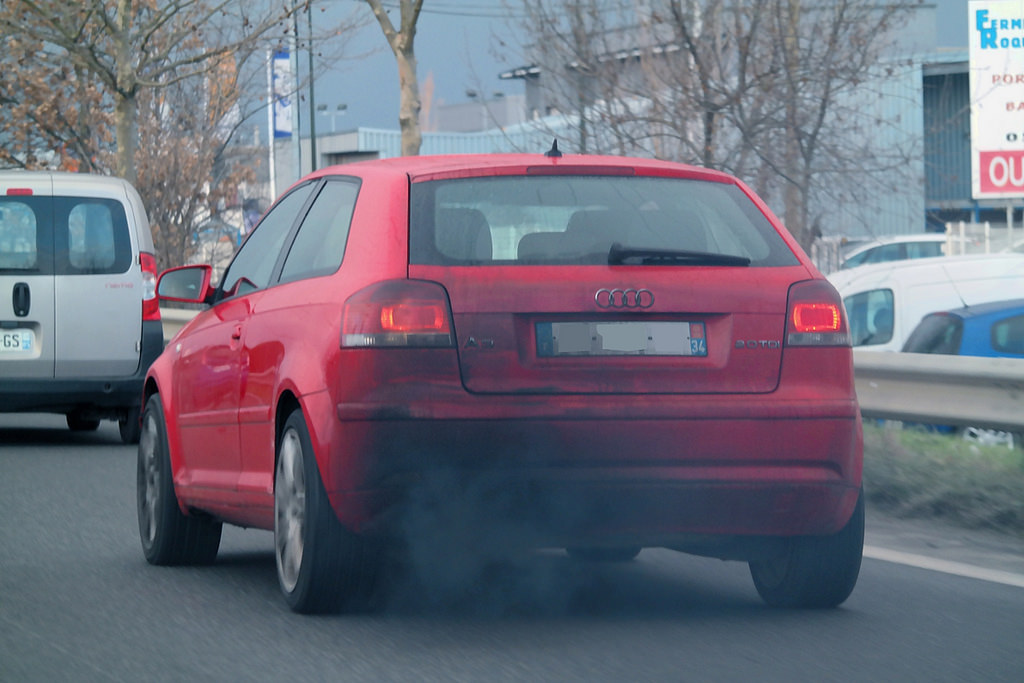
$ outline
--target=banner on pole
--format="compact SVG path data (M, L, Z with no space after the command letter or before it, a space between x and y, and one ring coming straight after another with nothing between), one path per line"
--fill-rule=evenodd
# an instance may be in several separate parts
M279 51L274 53L272 60L272 78L271 86L273 102L273 132L275 138L287 138L292 136L292 98L295 90L294 85L294 80L288 51Z

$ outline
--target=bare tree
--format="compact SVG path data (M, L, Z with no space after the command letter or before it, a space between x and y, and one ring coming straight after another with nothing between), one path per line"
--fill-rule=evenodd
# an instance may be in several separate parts
M900 65L885 57L895 30L906 21L915 2L764 0L725 3L712 0L522 0L525 18L535 37L531 52L549 86L558 91L548 101L564 103L577 99L572 122L581 141L580 151L643 154L720 168L744 178L782 211L787 227L808 248L825 216L840 201L853 202L866 192L872 178L893 177L911 152L903 146L881 143L877 130L886 124L875 115L881 85ZM589 64L582 85L564 77L577 64Z
M284 6L235 0L177 0L168 3L157 0L81 0L73 4L60 0L8 0L0 11L0 28L5 34L34 42L36 48L53 54L51 61L60 60L102 87L113 108L115 173L133 182L137 178L135 153L138 142L138 100L141 92L158 90L206 72L230 55L241 63L258 48L260 38L281 39L287 32L287 19L297 8L291 3Z
M400 92L400 102L399 123L401 135L402 154L407 156L418 155L422 140L419 117L422 104L417 77L417 65L414 48L417 22L423 5L423 0L399 0L400 14L399 26L396 28L383 5L381 0L366 0L379 24L392 51L395 56L398 69Z
M284 20L299 4L253 16L251 4L238 1L204 2L102 2L96 0L74 3L17 0L0 7L0 29L9 37L0 61L5 76L0 82L0 164L32 169L42 167L116 174L129 177L142 194L151 218L160 266L176 265L208 256L205 246L196 242L196 227L225 215L240 223L237 209L244 199L239 188L253 187L266 151L257 150L257 135L249 133L245 122L267 106L265 48L278 45L289 27ZM120 63L112 47L128 45L135 86L128 94L111 87L110 66ZM309 36L324 66L340 56L339 52L323 56L326 39L354 30L361 22L349 18ZM130 116L135 133L125 136L123 101L130 100ZM131 19L127 36L117 35L115 17ZM71 27L76 27L73 50L53 40L71 41ZM218 249L233 251L234 241ZM259 196L263 207L272 197ZM41 18L43 11L52 11L53 17ZM81 51L97 53L86 60Z

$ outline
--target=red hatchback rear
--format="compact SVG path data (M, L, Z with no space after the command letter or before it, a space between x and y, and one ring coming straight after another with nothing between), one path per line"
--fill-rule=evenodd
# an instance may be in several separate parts
M211 304L171 342L149 373L139 461L139 518L145 557L155 564L211 562L217 554L221 522L274 529L279 582L291 608L301 612L334 610L359 600L373 582L380 547L405 545L428 528L442 533L453 519L484 525L511 546L562 547L581 559L624 560L655 546L747 562L762 598L777 605L834 606L846 599L856 583L863 541L860 416L854 392L849 333L840 299L756 196L729 175L676 164L638 159L575 156L483 155L391 159L323 169L295 185L269 210L213 290L207 266L169 270L157 285L161 298Z

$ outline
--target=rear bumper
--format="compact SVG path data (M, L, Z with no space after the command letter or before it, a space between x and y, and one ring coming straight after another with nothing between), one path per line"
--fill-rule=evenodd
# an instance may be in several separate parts
M547 401L514 397L462 405L411 402L387 411L378 406L336 404L325 443L335 444L321 468L330 499L342 522L353 530L374 532L453 507L460 519L490 519L522 525L539 543L689 547L712 537L816 535L836 533L851 516L861 487L862 447L859 412L855 400L789 401L764 397L741 402L721 396L703 399L645 396L563 403L556 417Z
M97 417L118 417L127 409L140 407L144 379L149 367L163 349L163 339L162 328L159 321L144 321L140 363L135 373L126 376L74 378L11 378L0 381L0 412L41 412L66 413L77 411Z

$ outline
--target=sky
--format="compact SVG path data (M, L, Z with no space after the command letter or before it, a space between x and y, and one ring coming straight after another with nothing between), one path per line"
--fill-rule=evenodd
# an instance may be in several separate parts
M494 93L521 94L524 86L518 80L499 80L498 73L527 63L519 45L517 22L511 17L518 0L425 0L417 31L415 50L421 87L428 79L433 81L433 101L435 105L467 102L467 90L473 90L490 99ZM338 105L345 105L345 114L317 117L317 134L329 133L333 125L338 132L363 127L396 129L399 100L397 72L393 56L376 21L372 21L345 45L346 53L360 58L341 61L315 80L315 102L336 113ZM967 0L925 0L936 7L937 47L967 48ZM361 0L313 0L317 26L354 9L370 17L369 10ZM302 123L304 136L309 126L305 113Z

